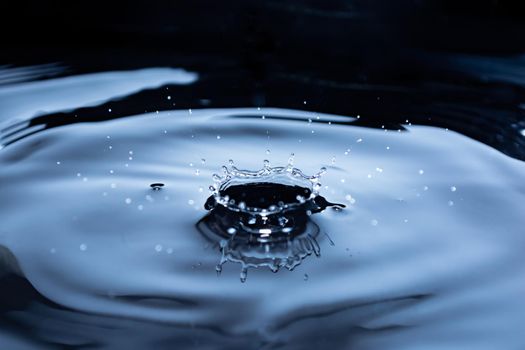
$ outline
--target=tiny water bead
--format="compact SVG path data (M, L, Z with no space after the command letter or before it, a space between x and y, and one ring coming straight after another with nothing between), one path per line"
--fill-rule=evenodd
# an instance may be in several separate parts
M293 167L293 153L289 159L287 167L271 167L269 160L264 160L262 169L254 171L237 169L231 159L229 163L230 167L222 166L223 175L213 174L215 184L210 186L211 195L206 202L205 208L211 212L196 225L200 231L212 241L221 242L220 246L222 258L217 271L220 272L222 265L228 261L241 263L242 267L241 280L245 280L247 275L247 267L269 266L274 272L283 266L291 270L307 256L320 253L315 239L320 229L310 219L311 215L322 211L329 206L345 207L344 205L330 203L318 194L321 188L320 177L327 169L322 167L318 173L310 176L306 175L299 169ZM259 253L265 251L264 257Z
M150 188L151 186L152 190L157 191L161 190L165 185L162 183L152 183L151 185L150 183Z

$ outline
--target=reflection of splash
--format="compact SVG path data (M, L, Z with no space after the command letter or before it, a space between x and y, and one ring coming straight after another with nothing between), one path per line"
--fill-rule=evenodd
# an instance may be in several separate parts
M260 241L253 236L241 234L234 234L228 239L219 237L216 232L220 230L214 214L209 214L198 223L197 227L201 233L211 240L219 243L222 256L217 267L217 273L221 273L223 265L227 262L237 263L241 264L241 273L240 278L242 282L246 281L248 268L267 267L274 272L276 272L283 267L291 271L302 262L303 259L313 254L319 257L320 253L320 248L315 238L319 232L319 228L312 220L307 220L303 233L293 237L276 239L272 240Z

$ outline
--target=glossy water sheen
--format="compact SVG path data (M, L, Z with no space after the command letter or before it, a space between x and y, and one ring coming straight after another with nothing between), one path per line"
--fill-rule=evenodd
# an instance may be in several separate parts
M295 110L240 108L236 109L166 111L89 124L78 123L47 130L8 145L0 151L0 242L4 263L24 276L48 302L34 301L21 308L3 313L0 341L9 348L48 348L85 345L100 348L226 348L230 349L271 348L303 349L310 347L366 349L524 349L525 281L524 236L525 164L459 134L435 127L410 126L403 133L329 123L349 117L321 115ZM265 158L273 165L285 164L291 152L295 153L295 166L309 174L327 166L320 194L333 202L346 203L346 210L329 210L311 217L321 230L316 239L320 247L320 256L310 255L295 270L273 273L267 268L250 269L246 283L239 282L239 265L227 263L218 277L215 268L221 257L219 244L210 243L196 228L196 224L207 212L204 208L213 174L232 158L240 168L260 169ZM56 95L43 96L47 105L69 99L67 86ZM74 91L77 99L90 92L78 89ZM160 190L149 188L152 182L165 184Z

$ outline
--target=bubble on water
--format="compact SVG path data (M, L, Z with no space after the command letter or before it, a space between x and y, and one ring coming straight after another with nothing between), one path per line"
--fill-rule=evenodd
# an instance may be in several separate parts
M305 203L305 201L306 201L304 197L300 195L297 195L296 198L299 203Z
M130 198L126 198L125 201L126 204L131 204L132 203L132 199Z
M457 188L455 186L451 186L450 189L452 192L456 192Z
M161 252L163 250L163 246L160 244L156 244L154 248L156 252Z
M87 245L83 243L81 245L80 243L79 249L82 251L86 251L87 249Z
M348 193L345 197L346 200L352 204L355 204L356 200L349 194Z

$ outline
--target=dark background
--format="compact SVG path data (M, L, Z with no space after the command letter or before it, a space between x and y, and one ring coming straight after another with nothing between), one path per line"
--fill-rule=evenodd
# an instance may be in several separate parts
M386 65L396 65L408 49L491 54L521 53L525 47L525 1L493 0L409 0L255 1L214 1L204 0L182 1L2 1L0 7L1 63L41 63L47 61L61 61L86 56L94 59L90 66L118 64L122 68L126 66L168 63L173 59L180 60L183 54L217 56L224 59L234 59L244 67L263 66L270 71L275 66L308 67L317 70L327 70L329 65L352 67L356 70L374 70Z
M199 81L188 87L170 87L177 98L177 108L266 106L312 110L361 117L357 125L400 130L406 122L449 128L485 143L513 157L525 160L525 140L521 133L525 126L525 1L493 0L400 0L208 1L55 1L3 1L0 5L0 65L9 69L51 63L58 64L65 69L40 69L30 74L8 71L9 79L0 81L16 82L108 70L124 70L157 66L182 68L199 73ZM124 116L149 110L172 109L173 105L167 101L159 102L158 93L145 91L122 102L118 109ZM99 108L75 111L76 121L94 121L120 117L115 113L105 116L106 105ZM32 122L59 125L72 122L66 115L51 115Z

